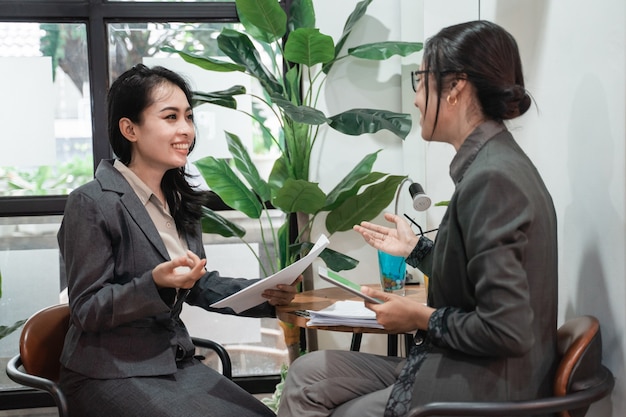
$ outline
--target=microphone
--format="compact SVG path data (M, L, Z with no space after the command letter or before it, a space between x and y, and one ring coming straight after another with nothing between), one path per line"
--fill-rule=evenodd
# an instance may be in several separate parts
M418 183L413 182L409 187L409 191L413 201L413 208L417 211L425 211L431 206L432 202L430 198L426 194L422 186Z

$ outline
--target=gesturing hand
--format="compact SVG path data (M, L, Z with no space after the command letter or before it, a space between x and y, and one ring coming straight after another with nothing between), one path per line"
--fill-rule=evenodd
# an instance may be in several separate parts
M205 272L206 259L201 259L193 252L187 250L187 256L182 256L160 264L155 267L152 272L153 279L158 287L171 288L180 288L187 289L192 287L198 279L202 277Z
M397 228L391 228L367 222L363 222L359 225L355 225L353 229L362 235L365 241L373 247L393 255L407 257L416 245L419 239L414 233L408 223L402 217L389 213L384 214L385 219L395 224Z

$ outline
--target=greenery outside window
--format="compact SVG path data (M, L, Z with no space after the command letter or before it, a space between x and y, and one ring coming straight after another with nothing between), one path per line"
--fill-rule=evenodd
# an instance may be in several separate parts
M0 124L0 136L4 138L4 149L0 157L0 197L47 195L63 195L93 178L91 108L87 57L86 26L82 24L15 22L0 23L0 70L4 76L0 80L0 88L5 98L0 104L0 114L12 122Z

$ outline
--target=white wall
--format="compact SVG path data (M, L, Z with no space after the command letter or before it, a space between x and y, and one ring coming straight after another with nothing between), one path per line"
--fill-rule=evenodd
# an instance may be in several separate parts
M623 379L626 341L625 235L626 155L626 3L621 0L376 0L369 7L366 25L360 25L353 35L352 44L384 39L422 41L445 25L480 18L500 23L516 37L521 51L527 87L537 103L527 114L509 126L518 141L536 164L553 196L559 222L559 320L582 314L593 314L601 320L604 345L604 361L618 378L611 398L596 404L587 415L592 417L623 416L626 410L626 386ZM447 199L453 191L447 168L453 151L443 144L423 144L416 127L401 146L395 139L379 135L348 138L328 131L320 151L324 159L323 168L317 175L321 186L332 186L347 167L345 162L358 151L363 154L384 147L375 168L382 171L406 174L421 182L435 201ZM342 74L330 84L326 97L328 107L338 111L352 106L377 107L416 113L412 107L407 74L412 66L419 63L419 55L380 64L349 63L341 68ZM377 278L377 266L368 248L353 231L334 235L331 246L361 260L360 266L345 275L360 282L374 282ZM337 40L347 16L358 0L314 0L319 27ZM347 347L346 338L320 335L320 347ZM444 210L431 207L426 221L435 227ZM383 341L365 339L364 350L379 351ZM403 73L402 80L394 74Z
M604 361L618 378L611 401L604 401L591 409L589 416L624 416L626 408L626 387L624 383L625 299L625 179L626 53L626 6L623 0L605 0L593 2L578 0L559 1L525 0L508 1L482 0L481 18L493 20L509 29L518 40L524 62L528 88L534 96L538 109L533 110L522 120L523 126L514 134L538 166L553 196L559 221L559 285L560 289L559 308L561 321L572 316L590 314L599 318L602 324Z
M328 76L319 108L330 116L352 108L380 108L395 111L402 111L400 84L401 61L398 57L381 62L349 59L337 63ZM374 170L401 175L406 175L402 162L402 140L387 132L379 132L373 135L347 136L328 128L322 132L317 148L322 159L312 163L311 180L320 182L320 187L327 192L353 168L355 164L367 154L383 149L377 159ZM373 1L368 9L368 13L354 29L346 47L384 40L399 40L401 35L398 23L401 16L397 1ZM374 249L365 244L356 232L348 231L335 234L331 237L331 247L362 261L356 269L341 274L359 283L378 282L378 268ZM341 35L346 20L358 1L314 0L318 26L321 32L331 36L337 41ZM318 332L320 348L334 347L347 348L350 342L350 334ZM366 335L363 339L362 350L386 353L386 338L381 335ZM329 286L318 278L314 285L317 289ZM320 218L321 228L315 227L313 233L323 232L323 219Z

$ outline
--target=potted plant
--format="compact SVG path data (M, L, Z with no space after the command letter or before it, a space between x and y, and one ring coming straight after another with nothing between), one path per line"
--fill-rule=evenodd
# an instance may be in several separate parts
M271 138L280 151L267 181L261 177L247 150L235 133L225 132L232 160L209 157L197 161L196 165L209 186L226 204L251 218L260 219L273 207L285 212L286 220L279 228L272 230L272 239L278 254L267 275L292 263L301 252L311 248L310 235L312 224L320 214L326 213L325 227L329 235L351 229L354 224L375 218L393 199L396 189L405 177L372 171L379 151L363 156L354 168L327 194L309 176L310 158L321 126L326 125L349 136L386 130L404 140L411 128L411 115L376 109L351 109L329 117L315 107L324 81L336 62L351 57L362 59L383 60L395 55L406 56L422 49L422 43L398 42L383 42L363 45L344 51L344 46L354 27L365 13L372 0L364 0L358 3L346 21L341 38L336 42L315 27L315 13L312 0L293 0L288 16L276 0L236 0L237 11L246 33L224 28L217 39L219 48L231 61L218 60L198 53L167 47L162 50L179 54L184 60L209 71L240 71L258 80L263 88L263 96L252 97L273 113L280 124L280 135L274 135L255 115L249 114ZM237 236L243 239L246 230L206 208L202 231L229 237ZM215 92L194 92L194 105L208 103L238 109L235 96L247 93L243 86L234 86L226 90ZM327 248L320 256L330 269L338 271L354 268L359 263L355 259ZM267 66L261 59L263 51L269 54L274 65ZM305 278L305 289L312 279L309 271ZM291 358L300 353L291 349Z

